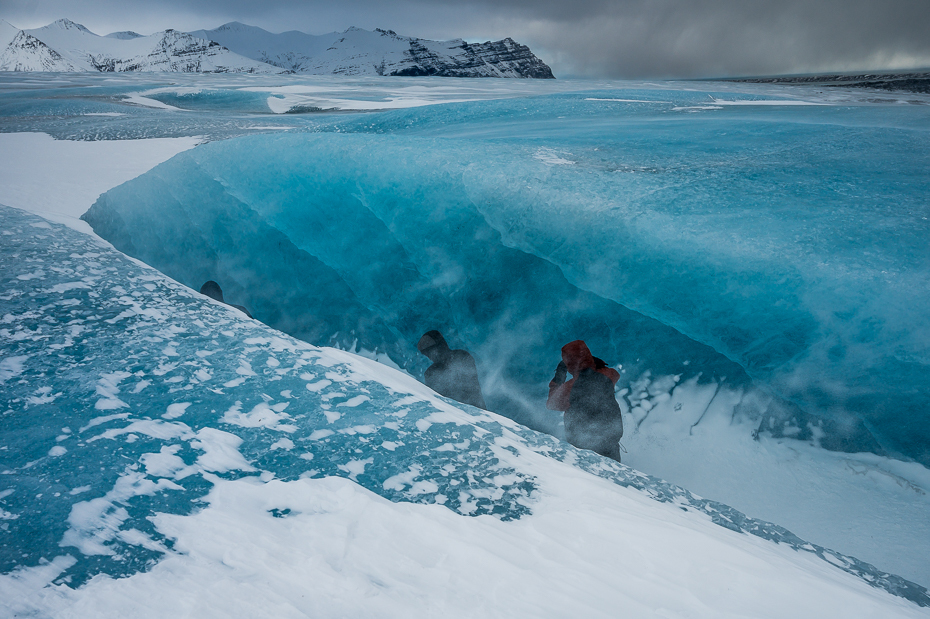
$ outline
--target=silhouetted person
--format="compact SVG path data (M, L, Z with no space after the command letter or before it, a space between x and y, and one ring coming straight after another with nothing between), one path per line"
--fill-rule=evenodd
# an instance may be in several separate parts
M576 340L562 347L562 361L558 364L555 375L549 385L548 409L564 411L564 423L567 441L577 447L591 450L620 461L619 441L623 434L621 411L614 394L614 386L619 379L619 373L592 355L583 340ZM574 378L566 382L566 375L570 372Z
M249 311L245 307L225 302L223 297L223 293L218 283L212 280L209 280L203 284L200 290L200 293L213 299L237 309L245 314L250 318L253 318Z
M426 385L441 395L463 403L486 409L479 384L475 362L471 354L464 350L451 350L441 334L434 329L423 335L417 345L417 349L434 363L426 370L424 378Z

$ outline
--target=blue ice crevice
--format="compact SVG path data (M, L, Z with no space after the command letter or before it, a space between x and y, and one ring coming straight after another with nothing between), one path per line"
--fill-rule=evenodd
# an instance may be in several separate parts
M381 351L417 376L425 364L411 347L421 333L436 327L477 356L490 407L534 428L557 433L557 418L543 408L545 386L563 343L579 337L633 380L643 372L725 381L735 389L757 389L769 394L767 408L753 411L765 430L808 426L812 414L828 435L824 445L852 451L888 452L925 461L927 394L912 387L928 370L919 360L920 338L907 344L891 326L859 271L838 268L839 254L826 266L803 244L784 243L793 228L771 231L776 203L744 204L728 185L741 161L725 161L708 171L698 165L629 173L577 155L570 165L552 165L555 156L537 146L475 140L327 133L249 137L202 145L103 195L85 217L98 233L119 248L194 288L209 278L251 283L229 294L270 325L317 344L339 343L325 338L349 330L362 348ZM284 242L320 262L350 289L313 282L304 265L288 264L277 245ZM205 246L188 237L187 225L214 235ZM319 333L300 333L287 321L319 326ZM259 228L272 237L256 243ZM709 182L722 193L710 196ZM849 322L834 318L845 310Z
M0 254L0 310L4 355L0 362L0 411L4 429L0 457L0 573L16 576L43 565L57 583L77 587L99 573L119 577L148 570L166 554L176 552L173 540L162 535L151 520L156 513L190 514L219 479L287 480L335 476L348 478L389 500L439 504L464 516L489 515L508 521L529 516L547 481L536 463L542 454L739 532L757 536L815 555L877 587L925 606L930 605L927 589L862 562L802 540L780 527L750 518L733 509L519 425L504 417L439 398L407 374L337 349L315 347L285 335L188 289L88 236L7 207L0 207L4 234ZM287 517L287 505L269 511L269 517Z

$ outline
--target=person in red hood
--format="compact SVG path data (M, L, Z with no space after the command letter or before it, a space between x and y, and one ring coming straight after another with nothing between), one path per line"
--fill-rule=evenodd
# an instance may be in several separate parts
M564 420L566 439L570 444L583 449L588 449L620 461L619 441L623 433L622 419L619 406L614 395L614 386L620 378L619 373L594 356L583 341L575 340L562 347L562 359L549 386L547 409L565 411ZM571 373L573 378L566 381L567 373Z

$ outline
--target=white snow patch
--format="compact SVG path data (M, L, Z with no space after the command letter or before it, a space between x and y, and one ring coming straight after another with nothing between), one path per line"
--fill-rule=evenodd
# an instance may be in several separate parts
M103 416L93 418L84 426L79 429L79 432L83 432L92 427L114 420L121 419L126 419L132 414L127 412Z
M357 395L344 402L339 403L335 406L340 407L356 407L365 402L370 401L370 397L366 395Z
M728 100L712 98L714 105L723 106L821 106L830 104L819 102L821 103L793 99L785 100L748 100Z
M289 450L293 449L295 445L290 439L286 438L282 438L269 446L269 450L276 450L278 449Z
M242 403L238 401L224 413L223 422L234 425L251 428L260 427L287 432L294 432L297 428L293 425L280 423L280 421L291 418L285 413L276 411L265 402L257 403L249 413L241 413Z
M373 463L373 458L368 458L363 460L358 460L356 459L350 460L344 465L341 464L336 467L348 473L349 473L349 479L356 480L358 475L363 474L367 465Z
M18 356L7 357L0 361L0 384L21 374L24 370L24 363L30 357L27 355L22 355Z
M124 96L123 101L140 106L163 110L178 111L188 111L145 96L143 94L156 94L153 92L147 92L145 93L130 93Z
M559 165L573 165L577 162L562 157L560 152L547 148L540 148L534 153L534 158L550 166Z
M197 471L196 467L186 465L182 459L175 454L181 449L181 445L162 446L160 452L144 454L139 458L145 469L147 474L154 477L161 477L181 479Z
M78 218L96 201L100 194L147 171L178 153L191 148L202 142L201 138L159 138L134 140L67 141L54 139L45 133L0 133L0 151L7 154L0 169L0 203L25 210L80 231L92 234L90 226Z
M175 419L185 414L186 410L191 404L190 402L182 402L178 403L172 403L167 408L167 412L161 416L166 419Z
M256 470L246 460L238 450L242 442L241 438L232 434L211 428L203 428L196 435L196 440L191 441L192 446L205 452L198 459L196 464L206 471L221 473L233 470L252 471Z

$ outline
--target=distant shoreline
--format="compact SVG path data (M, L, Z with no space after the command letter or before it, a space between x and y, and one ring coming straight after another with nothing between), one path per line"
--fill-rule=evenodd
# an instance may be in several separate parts
M901 91L930 94L930 69L923 70L886 72L835 73L815 75L806 75L732 78L720 78L713 81L723 81L743 83L788 84L805 84L829 87L869 88L893 91Z

